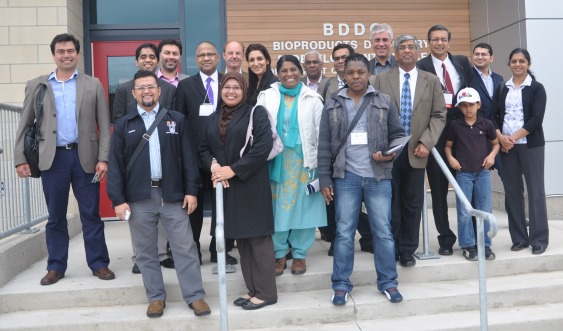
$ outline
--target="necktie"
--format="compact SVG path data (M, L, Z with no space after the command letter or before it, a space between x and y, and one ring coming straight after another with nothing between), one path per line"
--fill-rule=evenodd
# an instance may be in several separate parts
M210 104L214 104L214 97L213 90L211 86L212 78L210 77L208 77L206 81L206 93Z
M452 94L454 94L454 91L450 76L448 72L444 63L442 63L443 75L446 90Z
M410 127L412 112L412 106L410 86L409 82L410 74L405 72L404 77L405 79L402 88L401 97L400 114L401 122L407 134L410 134Z

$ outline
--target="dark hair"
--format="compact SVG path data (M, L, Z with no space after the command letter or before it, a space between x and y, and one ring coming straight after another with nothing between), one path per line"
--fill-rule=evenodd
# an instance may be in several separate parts
M346 58L345 63L345 67L347 67L350 62L355 61L362 62L367 67L365 68L369 68L369 62L366 57L362 54L358 53L354 53L352 54Z
M269 53L265 46L258 44L249 44L245 52L245 56L247 63L248 61L250 52L255 51L260 51L264 56L267 61L266 72L271 72L271 58ZM248 72L248 82L249 80L248 89L248 100L255 100L257 95L259 91L257 86L259 78L253 71L249 69Z
M156 46L154 44L150 43L144 43L137 47L137 48L135 52L135 56L136 60L138 60L142 49L148 48L152 49L155 54L158 62L159 60L159 53Z
M55 53L55 46L57 43L64 42L73 42L77 53L78 55L80 52L80 41L74 37L74 35L66 33L62 34L59 34L54 37L50 45L50 48L53 56Z
M157 48L157 52L159 55L162 51L162 48L166 45L173 45L178 47L179 49L180 54L182 54L182 44L179 40L171 39L163 39L159 44Z
M302 75L303 73L303 69L298 59L293 55L284 55L278 59L277 66L277 70L278 74L284 62L288 61L293 63L299 70Z
M487 43L479 43L473 48L473 52L475 52L475 49L478 48L484 48L488 50L489 51L489 55L492 56L493 54L493 50L491 45Z
M158 84L158 79L155 73L151 71L145 70L140 70L136 72L134 76L133 81L134 82L138 79L148 77L153 77Z
M451 39L451 33L445 26L441 25L434 25L428 30L427 39L430 40L431 38L431 33L435 31L446 31L448 34L448 41L452 40Z
M516 48L510 52L509 59L509 64L510 66L510 61L514 55L519 53L524 55L524 56L528 62L529 65L531 65L531 58L529 53L526 49L522 48ZM536 80L535 76L532 73L528 68L527 73L531 76L532 80Z
M345 48L349 50L350 54L354 54L355 52L352 46L348 44L340 43L335 46L332 51L332 57L334 57L334 53L338 50L343 49Z

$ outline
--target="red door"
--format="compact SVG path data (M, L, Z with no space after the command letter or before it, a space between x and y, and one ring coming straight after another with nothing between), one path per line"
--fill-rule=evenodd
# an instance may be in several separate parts
M104 42L92 42L93 61L92 65L93 71L93 76L97 77L101 82L106 92L109 104L110 114L110 118L113 118L113 102L117 86L122 83L131 80L138 69L135 65L135 50L140 44L150 42L156 45L161 41L156 40L128 41ZM106 182L102 181L100 188L100 214L103 219L117 219L106 192Z

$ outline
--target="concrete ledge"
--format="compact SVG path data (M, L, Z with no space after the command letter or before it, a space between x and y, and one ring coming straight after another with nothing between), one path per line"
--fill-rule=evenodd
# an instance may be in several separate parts
M15 234L0 241L0 263L3 267L0 270L0 287L6 284L17 275L30 267L34 263L42 259L47 255L47 251L45 243L45 229L46 221L34 226L41 231L31 234ZM69 237L73 237L82 231L80 219L78 214L67 214Z

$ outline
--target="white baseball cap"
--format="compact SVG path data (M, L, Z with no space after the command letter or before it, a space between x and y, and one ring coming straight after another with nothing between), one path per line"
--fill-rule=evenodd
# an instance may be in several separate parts
M465 88L461 90L460 90L458 94L457 95L457 100L456 107L462 102L475 103L480 102L480 96L478 92L475 89L471 88Z

